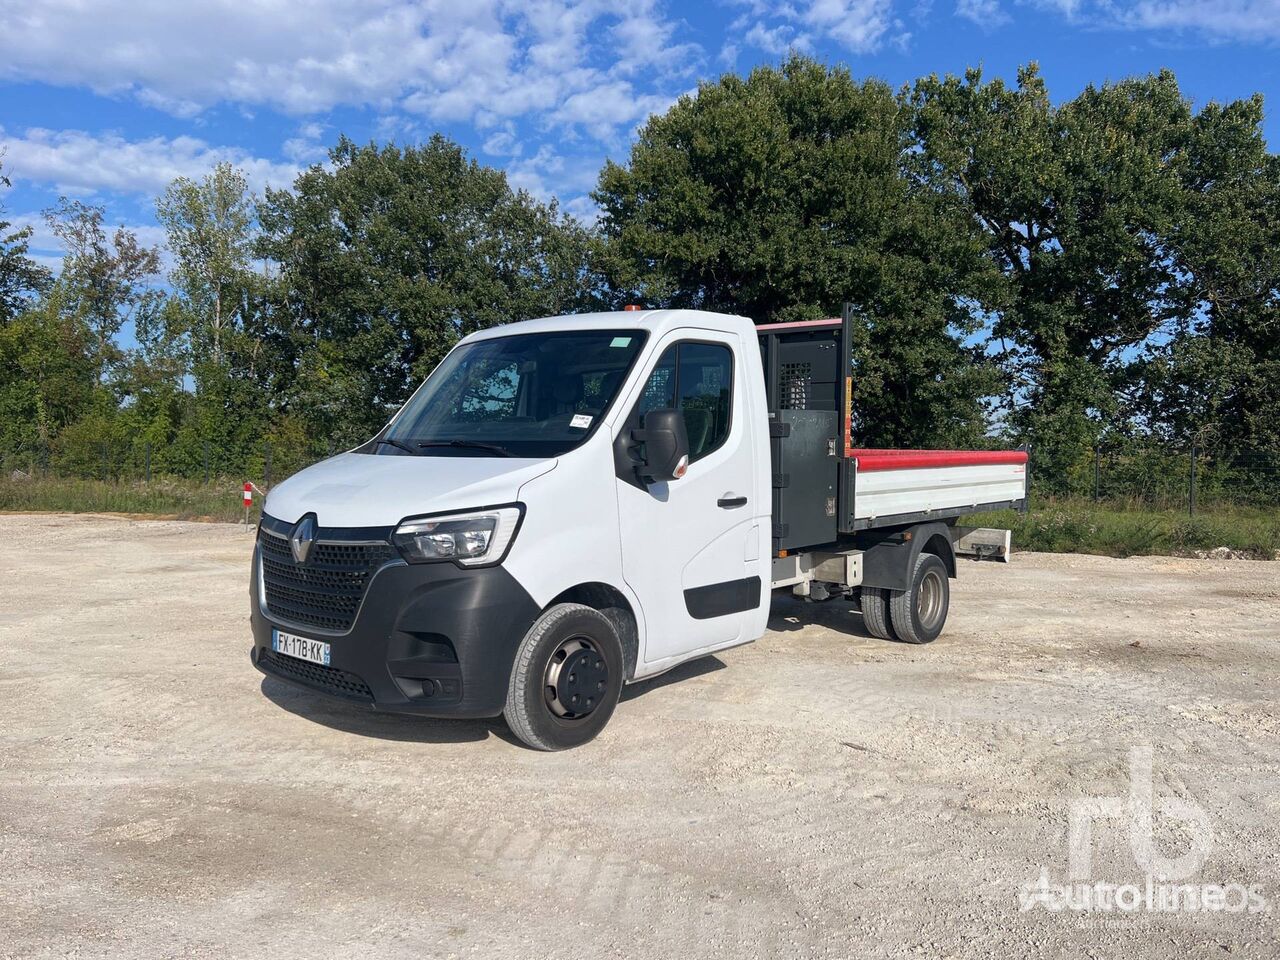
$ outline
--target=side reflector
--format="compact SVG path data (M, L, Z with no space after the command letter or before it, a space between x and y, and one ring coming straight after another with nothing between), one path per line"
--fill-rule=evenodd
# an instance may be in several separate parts
M675 478L678 479L683 477L687 471L688 465L688 456L682 456L675 467L674 474Z

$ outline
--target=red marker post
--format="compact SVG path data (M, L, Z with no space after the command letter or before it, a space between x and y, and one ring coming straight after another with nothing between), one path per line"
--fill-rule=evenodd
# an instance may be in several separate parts
M253 501L254 484L249 481L245 481L243 487L243 502L245 513L245 527L248 528L249 514Z

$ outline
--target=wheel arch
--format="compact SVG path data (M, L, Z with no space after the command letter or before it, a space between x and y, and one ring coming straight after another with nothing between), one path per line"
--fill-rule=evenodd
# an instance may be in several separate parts
M632 605L623 593L614 586L600 582L589 582L576 585L565 590L556 596L544 607L544 611L559 603L576 603L595 609L608 618L617 632L623 648L625 667L624 680L629 681L634 678L639 652L639 624Z
M954 579L958 576L954 549L949 535L944 531L934 531L927 535L927 539L923 539L923 543L919 546L918 553L928 553L938 556L946 566L949 578ZM914 567L914 556L911 561Z
M894 590L909 589L917 557L922 553L934 554L942 560L950 578L957 577L956 564L948 526L940 520L874 531L863 548L863 585Z

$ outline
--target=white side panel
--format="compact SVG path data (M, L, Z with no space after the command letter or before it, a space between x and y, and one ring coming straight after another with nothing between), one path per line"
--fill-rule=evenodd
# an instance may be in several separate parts
M981 465L892 469L857 473L855 490L855 519L866 519L974 506L980 504L1019 500L1024 497L1026 464L985 464Z
M759 560L751 561L748 537L759 536L751 506L761 500L748 404L754 394L747 374L746 357L758 357L758 347L744 348L741 336L729 331L686 328L673 331L653 344L650 356L629 385L621 409L630 411L660 354L670 345L684 341L725 344L733 354L733 388L729 435L722 445L690 465L682 479L640 487L621 479L615 480L624 578L640 600L646 624L636 676L648 675L657 665L672 662L700 652L739 643L750 624L747 614L740 611L712 617L695 617L689 607L685 591L727 584L759 575ZM746 497L746 506L730 509L718 507L720 498Z
M526 514L504 566L541 607L568 588L584 583L599 582L615 587L634 605L642 637L644 633L643 613L622 575L610 432L602 429L581 447L560 458L554 469L526 483L520 490L518 499L526 505Z

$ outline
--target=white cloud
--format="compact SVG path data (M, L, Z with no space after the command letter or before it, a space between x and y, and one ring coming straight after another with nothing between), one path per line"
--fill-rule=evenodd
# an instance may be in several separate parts
M1165 33L1193 34L1217 41L1264 42L1280 42L1280 0L1123 0L1028 0L1036 6L1058 12L1071 21L1096 26Z
M783 56L793 49L803 52L811 50L812 45L807 35L798 32L790 24L780 24L771 28L766 27L763 22L756 22L743 36L744 42L774 56Z
M811 52L817 39L827 39L852 52L862 54L875 52L888 43L903 47L911 35L904 30L902 21L895 15L895 0L800 0L796 3L772 3L765 0L740 0L739 4L749 11L730 26L731 31L743 30L754 19L754 23L740 39L777 57L794 48L802 52Z
M803 16L804 21L854 52L861 53L873 52L879 48L887 32L895 25L891 0L813 0Z
M747 11L731 25L719 59L732 64L741 44L750 45L777 58L793 48L809 53L820 38L830 41L856 54L869 54L889 47L904 49L911 37L897 9L911 6L902 0L795 0L782 4L761 0L738 0L737 5ZM1073 24L1127 30L1198 35L1215 41L1280 42L1280 0L1046 0L1012 0L1018 4L1032 6L1058 14ZM955 0L955 14L989 29L1009 22L1009 4L1001 0ZM917 0L914 17L919 20L929 16L929 0Z
M1198 32L1222 39L1265 41L1280 40L1280 0L1219 0L1209 3L1198 0L1164 0L1160 2L1145 0L1120 16L1120 21L1127 26L1148 29Z
M1005 24L1009 21L1009 17L1002 7L999 0L957 0L955 11L957 16L970 20L982 27L989 29Z
M544 204L555 199L561 201L562 209L584 220L594 220L599 213L587 194L596 186L600 166L598 158L586 155L564 155L546 144L531 156L514 159L506 168L508 181L513 188L525 190Z
M263 0L205 0L199 3L156 3L145 0L100 0L89 5L78 0L47 0L34 6L21 0L0 0L0 19L7 27L0 35L0 69L10 77L70 85L84 85L103 93L132 93L144 102L183 116L219 101L271 104L292 112L309 112L341 102L384 100L398 93L405 64L419 65L430 54L431 38L423 34L430 7L383 0L327 0L297 5Z
M523 144L518 138L513 124L509 122L500 129L490 135L483 143L481 148L485 153L496 156L519 156L523 151Z
M326 125L314 121L300 125L295 136L285 140L281 148L283 155L295 164L306 165L323 162L327 156L327 148L322 140L327 129Z
M563 172L565 168L564 158L547 145L543 145L533 156L514 161L507 168L507 179L513 188L525 190L536 198L544 202L548 201L554 196L554 192L546 179L548 175L554 176Z
M133 142L113 133L97 135L75 130L53 131L33 127L19 137L0 130L0 145L6 152L5 169L14 182L27 181L51 184L61 193L83 196L101 191L159 195L175 177L199 178L219 162L229 162L244 172L253 190L260 192L268 185L278 188L290 186L300 169L294 163L279 163L254 156L236 148L212 146L196 137L180 136L175 138L153 137Z
M552 121L570 128L582 127L595 139L608 142L620 126L634 127L648 118L651 114L664 112L676 99L669 96L639 94L628 81L612 81L570 96L552 116Z
M1070 19L1074 17L1083 5L1084 0L1021 0L1021 2L1028 2L1035 6L1055 10Z
M204 0L200 3L157 3L152 0L42 0L0 0L0 78L89 88L101 94L128 96L182 118L224 102L242 109L264 106L304 116L342 105L367 106L385 114L399 108L435 120L498 123L504 118L554 113L574 97L623 79L645 78L646 93L667 78L687 76L703 62L701 47L677 41L678 24L665 17L659 0L311 0L303 4L271 0Z

